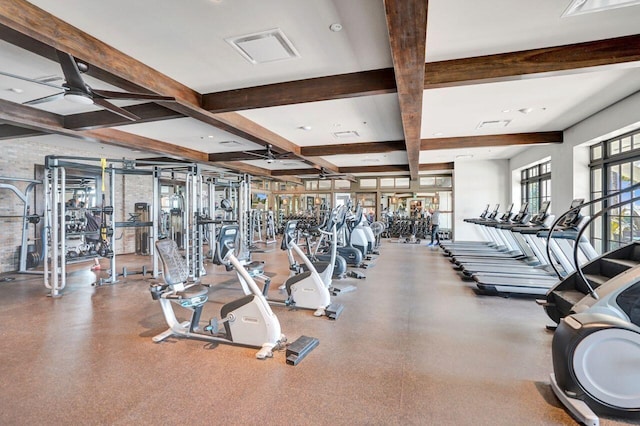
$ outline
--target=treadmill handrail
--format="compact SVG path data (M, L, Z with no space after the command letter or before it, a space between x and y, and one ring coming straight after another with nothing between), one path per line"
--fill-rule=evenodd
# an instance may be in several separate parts
M640 196L636 196L628 200L614 204L610 206L605 207L588 219L582 228L578 232L577 237L577 241L579 241L587 227L597 218L600 217L608 211L636 201L640 201ZM596 291L590 284L586 278L582 270L578 264L578 243L574 247L573 259L576 266L576 270L580 278L587 286L591 295L594 299L598 300L599 298Z
M549 235L547 238L547 246L546 248L547 256L550 256L550 251L549 244L551 236L556 227L565 217L571 213L578 212L584 207L590 206L594 204L608 199L612 197L617 196L635 189L640 187L640 182L628 187L624 189L598 198L587 202L584 202L577 206L571 208L559 216L554 222L549 229ZM560 273L557 269L552 262L551 266L553 267L554 271L559 278L562 279L562 277ZM621 205L628 204L629 201L627 201ZM578 265L575 265L577 270L579 269Z

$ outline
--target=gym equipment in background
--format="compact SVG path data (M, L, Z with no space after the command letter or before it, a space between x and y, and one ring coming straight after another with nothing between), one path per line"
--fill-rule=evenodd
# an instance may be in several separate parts
M232 265L250 290L250 294L223 305L220 312L221 319L213 318L203 329L199 324L203 307L208 299L208 288L198 283L188 283L189 269L187 262L180 254L176 242L169 239L156 242L157 252L162 262L164 285L153 284L150 288L153 299L159 301L169 329L153 338L153 342L159 342L173 335L189 338L232 344L259 347L256 358L263 359L273 356L273 350L287 341L281 332L280 323L252 278L245 270L233 253L238 226L228 225L223 227L220 234L228 237L218 241L224 245L225 254L222 260ZM192 311L190 321L178 322L172 304L176 304ZM224 331L220 330L220 326L224 326Z

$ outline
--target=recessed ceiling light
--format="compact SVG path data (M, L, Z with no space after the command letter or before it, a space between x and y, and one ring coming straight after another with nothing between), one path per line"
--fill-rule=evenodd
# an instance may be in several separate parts
M504 113L508 113L512 111L509 109L505 109L501 111Z
M215 137L213 135L209 135L207 136L209 139L213 139Z
M309 131L313 128L312 127L308 125L303 125L305 126L300 126L299 129L302 130Z
M442 136L443 134L443 132L437 132L432 134L434 135L432 136Z
M522 108L518 110L521 113L526 115L533 111L533 108L528 107L526 108Z
M343 26L339 23L334 23L329 26L331 27L329 27L332 32L338 32L342 30L343 28Z
M13 92L19 94L24 92L24 90L20 88L12 88L8 89L8 90Z
M640 5L640 0L573 0L569 6L560 17L567 17L602 11L623 7Z

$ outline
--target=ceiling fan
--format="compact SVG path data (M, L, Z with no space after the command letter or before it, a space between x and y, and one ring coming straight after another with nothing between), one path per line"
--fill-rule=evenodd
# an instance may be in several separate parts
M109 111L133 121L141 119L134 114L109 102L109 100L139 100L162 101L174 101L176 98L152 94L140 93L122 92L94 89L85 83L80 73L86 72L89 68L86 64L76 61L70 54L56 50L58 60L63 72L65 82L61 85L51 84L50 79L33 79L12 74L0 71L0 74L11 77L31 82L56 88L63 90L62 92L29 101L24 103L26 105L34 105L57 100L63 98L76 103L87 105L96 104Z
M272 150L272 145L268 144L265 151L245 151L242 153L257 157L264 160L269 164L273 163L277 160L285 158L290 158L293 154L288 152L282 153L274 153Z
M357 181L353 175L344 173L340 173L334 172L324 167L321 167L320 172L317 177L322 180L328 179L343 180L347 180L353 182Z

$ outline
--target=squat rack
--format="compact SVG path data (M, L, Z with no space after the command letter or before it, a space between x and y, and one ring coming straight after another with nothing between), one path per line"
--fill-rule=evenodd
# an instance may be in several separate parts
M197 168L192 164L141 160L137 162L133 160L66 156L46 156L45 161L46 176L44 225L47 230L47 240L42 244L49 247L51 262L44 261L44 284L52 297L58 297L66 285L66 229L64 221L67 212L63 197L66 191L68 169L90 173L96 176L96 197L105 201L101 211L105 211L105 206L109 211L118 212L116 197L116 174L152 176L154 184L150 214L151 222L116 222L112 217L110 223L102 223L101 238L111 246L115 228L134 227L150 227L150 252L154 260L154 277L158 277L158 266L154 251L157 235L159 211L159 180L162 174L167 172L175 174L176 170L186 170L187 175ZM118 282L116 256L115 252L110 256L110 275L108 279L101 279L98 284L109 284Z
M31 222L31 218L37 218L38 222L40 217L36 214L32 215L29 214L30 207L29 200L36 185L42 184L42 181L32 179L8 177L0 177L0 181L11 182L24 182L28 184L23 191L13 184L0 182L0 189L7 189L13 192L21 201L23 205L23 212L22 216L23 222L22 226L21 243L19 258L19 273L36 274L42 273L37 271L29 271L27 268L28 244L28 229ZM43 252L45 252L45 246L43 241Z

